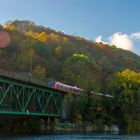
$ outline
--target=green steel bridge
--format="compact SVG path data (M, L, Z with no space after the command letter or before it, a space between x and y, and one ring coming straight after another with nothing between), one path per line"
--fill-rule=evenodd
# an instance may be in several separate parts
M35 82L31 82L28 80L23 80L14 78L11 76L0 75L0 114L2 114L7 115L5 114L14 115L29 115L55 117L60 117L62 114L62 106L64 97L66 94L66 92L61 91L50 88L42 84L36 84Z

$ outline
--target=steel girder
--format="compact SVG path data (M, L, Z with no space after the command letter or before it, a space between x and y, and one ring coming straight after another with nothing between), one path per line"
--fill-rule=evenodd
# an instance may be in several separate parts
M62 93L59 91L39 86L33 85L29 83L25 82L25 83L19 81L15 81L10 79L4 79L0 77L0 114L4 114L23 115L29 115L48 116L61 116L62 102L64 95L64 93Z

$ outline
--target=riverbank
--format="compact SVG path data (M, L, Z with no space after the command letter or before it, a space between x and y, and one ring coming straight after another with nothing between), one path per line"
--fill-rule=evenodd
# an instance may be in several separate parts
M41 127L44 133L108 133L117 134L119 133L119 129L118 129L117 125L113 125L109 126L99 123L101 124L92 124L88 122L87 122L80 124L73 123L67 122L60 122L62 123L58 122L56 123L54 122L51 126L47 127L46 128L43 124L42 126L43 127Z

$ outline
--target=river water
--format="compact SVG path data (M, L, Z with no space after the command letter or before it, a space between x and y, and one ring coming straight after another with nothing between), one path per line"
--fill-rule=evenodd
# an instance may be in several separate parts
M0 136L0 140L140 140L140 135L121 135L105 134L93 134L89 133L91 134L61 134L45 135L26 135L22 136L24 135L16 136Z

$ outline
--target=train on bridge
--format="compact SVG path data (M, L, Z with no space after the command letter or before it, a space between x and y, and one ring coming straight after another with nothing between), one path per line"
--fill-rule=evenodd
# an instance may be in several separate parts
M68 85L63 83L54 81L50 81L49 83L48 81L48 86L52 88L56 89L70 93L75 94L80 94L82 91L83 93L83 89L79 88L75 86Z

